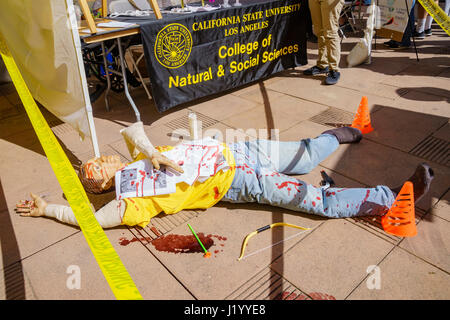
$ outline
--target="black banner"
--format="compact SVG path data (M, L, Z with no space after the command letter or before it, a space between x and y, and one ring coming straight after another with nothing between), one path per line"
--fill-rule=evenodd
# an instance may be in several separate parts
M253 4L190 15L184 15L174 18L141 25L141 33L152 86L152 95L160 112L183 103L240 86L269 76L286 69L307 64L305 12L309 8L304 5L304 0L280 0Z

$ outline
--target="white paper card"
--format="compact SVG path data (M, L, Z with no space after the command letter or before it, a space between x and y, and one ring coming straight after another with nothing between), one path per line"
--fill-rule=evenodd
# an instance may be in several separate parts
M135 25L134 23L130 23L117 21L107 21L109 22L105 22L99 23L96 25L99 27L116 28L124 28Z
M204 181L215 174L218 170L224 170L228 168L228 164L223 156L223 147L217 140L207 139L185 142L181 143L173 148L173 149L163 153L167 157L172 160L183 168L184 172L183 174L176 174L176 182L184 182L191 185L196 181Z
M79 32L82 33L91 34L91 32L89 28L84 28L86 29L80 29ZM103 32L107 30L104 29L98 28L96 29L98 34L98 32Z
M131 164L116 172L115 178L116 188L116 196L117 200L133 197L141 197L158 195L174 193L176 190L176 176L170 171L163 168L160 170L155 170L149 159L144 159Z

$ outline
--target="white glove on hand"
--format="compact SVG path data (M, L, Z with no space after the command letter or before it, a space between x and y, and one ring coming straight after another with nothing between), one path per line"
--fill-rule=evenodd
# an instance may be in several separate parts
M128 142L135 146L139 151L149 158L151 158L154 152L158 152L157 151L152 144L146 135L143 126L143 122L139 121L128 127L121 130L120 132ZM132 150L130 150L131 155L134 156Z
M159 170L161 164L168 166L181 173L184 172L182 168L174 162L166 157L156 150L146 135L143 126L143 122L137 122L132 125L126 128L121 130L120 132L124 137L126 141L133 145L142 153L150 159L155 169ZM134 156L135 152L132 150L130 150L131 155Z

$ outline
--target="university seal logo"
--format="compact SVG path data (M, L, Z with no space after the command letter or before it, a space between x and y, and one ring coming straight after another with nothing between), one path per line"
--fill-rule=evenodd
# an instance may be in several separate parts
M188 29L183 25L177 23L173 23L166 26L158 32L155 43L155 56L160 64L167 68L175 69L185 64L191 52L192 46L192 37Z

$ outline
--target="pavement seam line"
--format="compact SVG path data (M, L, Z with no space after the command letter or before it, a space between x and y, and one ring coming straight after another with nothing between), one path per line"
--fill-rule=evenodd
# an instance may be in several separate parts
M343 300L347 300L352 293L358 288L359 288L364 281L370 276L370 274L366 274L363 278L349 293ZM378 266L393 252L393 251L397 246L398 248L398 244L394 244L393 246L385 256L381 258L381 260L375 265Z
M145 249L149 251L152 256L162 265L164 269L166 269L169 274L188 292L195 300L199 300L184 284L166 265L145 245L138 239L145 248ZM127 227L130 231L133 235L133 232Z
M32 257L33 256L53 246L81 232L81 230L78 230L71 234L44 247L28 255L21 258L21 259L11 263L5 266L4 264L3 267L0 271L2 271L6 268L11 266L16 263L21 262Z

